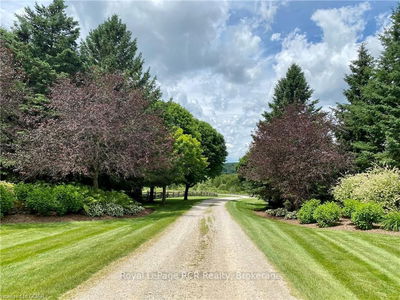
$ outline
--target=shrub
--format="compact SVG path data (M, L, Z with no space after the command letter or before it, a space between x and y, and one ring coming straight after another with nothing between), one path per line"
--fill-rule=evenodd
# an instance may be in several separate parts
M56 197L52 187L48 186L37 185L28 195L26 202L27 207L33 212L42 215L47 216L45 215L50 215L54 212L60 215L65 215L66 211L65 207L58 201Z
M124 209L121 205L113 203L109 202L111 203L105 203L103 204L104 212L106 215L116 217L120 217L124 215Z
M359 228L363 230L367 230L372 228L373 227L373 223L376 223L380 221L384 213L384 211L381 205L376 203L361 203L355 210L352 214L351 217L352 222Z
M277 208L275 209L270 209L266 210L266 213L270 214L270 215L278 217L282 217L286 216L286 215L288 212L288 210L284 208Z
M344 207L343 208L342 213L344 217L351 217L351 215L361 203L360 201L352 199L346 199L348 200L344 200L343 203Z
M145 208L135 203L136 204L131 204L125 207L124 208L124 213L128 215L136 215L143 211Z
M59 186L55 186L53 192L54 192L54 196L56 199L65 210L66 213L76 213L80 211L83 207L84 197L81 192L80 189L72 185L57 185Z
M123 192L113 191L107 191L109 192L105 192L105 197L106 195L107 202L111 202L122 206L124 207L129 205L132 203L132 199L127 195Z
M16 184L14 189L15 189L16 196L18 201L23 202L23 203L27 201L28 195L35 187L35 185L33 184L28 184L21 182L17 184Z
M391 212L384 216L382 224L382 227L387 230L394 231L400 231L400 212L398 211L394 211L396 212Z
M313 213L314 215L314 211L320 204L320 200L315 199L311 199L305 202L304 202L297 214L297 217L302 224L315 223L316 221L314 218Z
M293 211L289 212L285 215L285 219L297 219L297 211Z
M314 211L313 216L314 218L317 222L319 227L327 227L335 225L339 220L341 215L341 209L336 203L332 202L327 202L317 207Z
M350 176L346 176L341 179L338 184L333 190L333 194L335 199L342 202L347 199L354 199L363 202L376 202L381 204L385 209L392 210L396 210L400 209L400 169L396 168L380 167L376 167L366 172Z
M8 214L13 207L16 200L15 194L14 191L14 185L10 183L4 181L0 181L0 217L2 217L6 214Z
M91 217L99 217L104 216L104 208L102 204L98 202L94 202L87 205L84 205L84 209L87 215Z

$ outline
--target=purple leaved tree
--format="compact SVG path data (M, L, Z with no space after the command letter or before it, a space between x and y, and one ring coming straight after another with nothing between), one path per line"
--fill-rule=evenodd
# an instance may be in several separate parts
M55 84L51 92L51 102L48 109L54 112L54 116L45 121L37 128L33 130L25 138L23 145L17 152L16 158L19 163L20 171L27 176L32 177L43 174L56 178L62 178L71 174L78 174L92 178L94 187L98 189L98 179L100 174L119 176L125 178L142 176L144 172L163 165L167 161L166 156L171 150L171 139L161 119L154 110L150 109L150 103L143 97L139 91L128 88L123 77L116 74L90 74L74 82L68 79L62 79Z

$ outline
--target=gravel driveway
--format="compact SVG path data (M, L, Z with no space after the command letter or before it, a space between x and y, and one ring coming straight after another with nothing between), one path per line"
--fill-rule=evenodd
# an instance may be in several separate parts
M146 243L131 255L120 260L104 269L80 286L66 295L67 298L78 299L293 299L285 282L269 263L264 255L251 241L229 214L225 207L225 202L239 199L236 197L223 198L206 200L195 206L180 218L158 237Z

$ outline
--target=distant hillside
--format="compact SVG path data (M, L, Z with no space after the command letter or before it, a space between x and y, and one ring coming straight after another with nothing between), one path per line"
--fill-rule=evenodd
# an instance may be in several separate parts
M225 174L232 174L237 173L236 170L237 164L238 166L238 162L234 162L236 163L226 163L224 164L222 173Z

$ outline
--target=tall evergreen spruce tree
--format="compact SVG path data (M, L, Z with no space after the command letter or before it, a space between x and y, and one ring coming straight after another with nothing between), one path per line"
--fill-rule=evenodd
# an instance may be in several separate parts
M273 117L279 116L286 106L292 104L304 104L308 106L311 111L316 111L315 105L318 101L317 100L311 101L310 99L312 95L313 91L308 84L306 80L303 72L301 69L301 67L296 64L292 64L289 68L287 72L285 77L280 79L275 87L273 99L273 102L269 104L270 111L264 112L263 116L266 121L270 121Z
M338 108L335 112L340 124L339 128L336 134L338 138L348 151L353 152L356 156L355 160L356 164L360 169L364 169L369 166L373 156L372 152L375 148L371 143L371 138L370 134L366 128L372 125L374 120L371 117L370 105L369 100L366 96L366 88L372 79L374 72L374 60L366 48L365 44L361 44L358 53L357 59L353 61L350 66L351 73L345 76L345 81L349 87L343 91L348 103L342 104L338 104Z
M129 77L134 87L143 89L145 95L152 101L161 99L161 93L156 84L156 79L150 75L150 71L143 71L144 60L142 58L142 54L137 52L137 40L131 38L132 34L127 28L126 24L123 24L121 20L117 15L113 15L102 24L90 32L85 41L81 42L81 55L86 67L97 66L101 71L110 72L122 71Z
M363 126L368 133L374 161L381 164L400 166L400 3L391 16L392 23L381 36L381 39L384 49L378 61L378 65L373 80L370 81L366 88L365 95L368 99L369 111L368 118L372 121Z
M77 45L76 41L79 36L79 31L78 22L71 17L67 16L65 11L67 7L63 0L55 0L47 6L36 4L33 9L26 7L24 14L18 16L13 31L15 38L11 45L16 54L17 58L21 61L29 79L28 83L36 93L45 94L49 91L49 88L56 78L65 74L70 75L80 70L81 66L80 59L77 50Z

